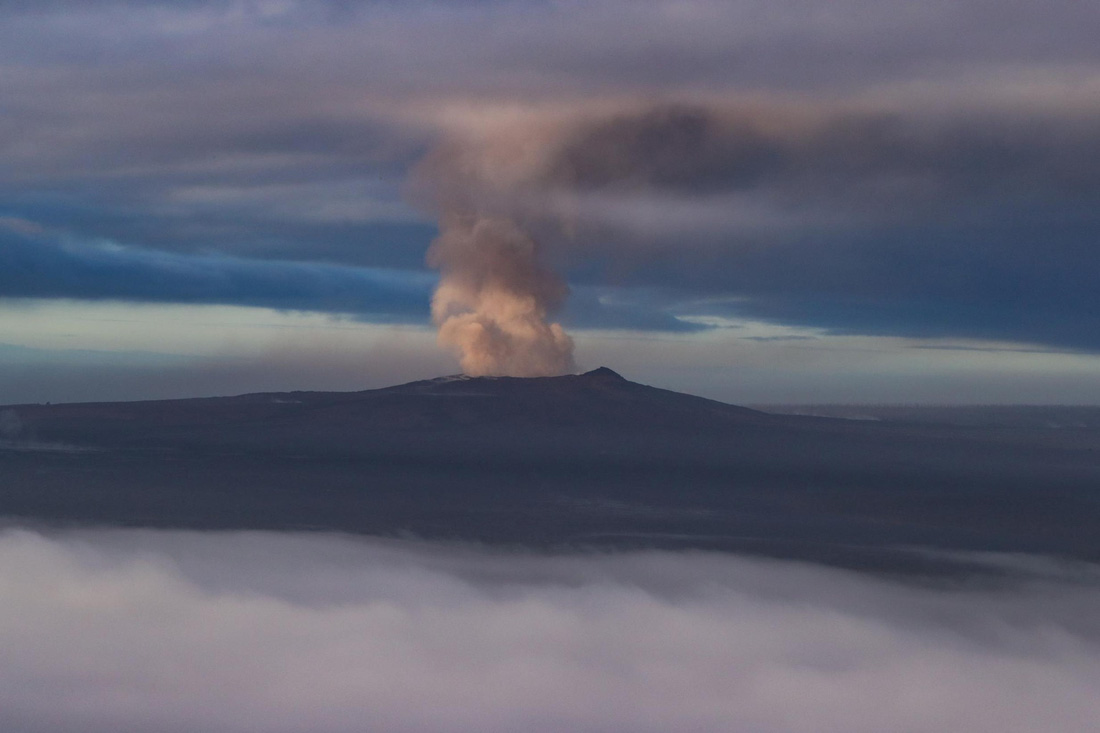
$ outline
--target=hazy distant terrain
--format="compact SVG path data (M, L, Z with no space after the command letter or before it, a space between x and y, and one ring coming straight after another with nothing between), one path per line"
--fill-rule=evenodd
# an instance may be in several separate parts
M931 561L909 549L1038 552L1090 560L1100 559L1100 435L1093 408L990 408L980 420L964 409L861 408L847 419L770 414L632 383L603 368L583 375L549 378L446 378L357 393L300 392L172 401L0 407L6 438L0 448L0 515L49 523L221 529L327 529L367 534L481 541L509 546L706 548L815 560L860 567L921 570ZM1065 427L1047 427L1046 416L1057 414Z
M830 417L852 420L867 420L917 425L965 426L1003 429L1009 428L1069 430L1100 430L1100 406L1046 405L876 405L809 404L805 405L753 405L756 409L773 414Z

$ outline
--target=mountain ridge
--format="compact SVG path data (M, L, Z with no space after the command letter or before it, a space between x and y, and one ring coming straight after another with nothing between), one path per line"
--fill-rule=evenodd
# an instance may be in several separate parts
M449 376L374 389L345 392L312 391L260 392L230 396L120 402L95 402L0 406L17 417L24 430L36 439L80 443L118 437L130 427L134 440L148 444L160 430L194 428L222 434L227 426L246 422L256 427L299 420L305 428L321 433L355 429L362 431L424 429L452 423L475 424L488 428L521 422L563 425L629 424L648 420L661 425L688 416L710 420L768 419L765 413L696 396L637 384L604 367L583 374L533 378ZM448 398L444 403L431 398Z
M895 570L912 560L910 549L1044 552L1100 561L1100 430L1050 431L917 425L772 414L632 382L604 367L579 375L533 378L451 376L356 392L275 392L179 400L0 407L6 428L0 446L0 516L64 523L216 529L324 529L364 534L398 534L524 546L670 547L734 551Z

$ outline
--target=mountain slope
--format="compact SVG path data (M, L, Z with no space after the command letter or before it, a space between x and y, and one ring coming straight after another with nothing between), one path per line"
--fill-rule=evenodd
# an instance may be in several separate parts
M603 368L584 374L549 378L444 377L375 390L349 393L305 392L248 394L236 397L136 402L14 406L24 434L39 439L94 445L150 445L173 442L183 437L213 444L286 438L290 434L306 442L340 441L343 434L362 436L426 430L433 431L473 427L491 430L577 428L636 430L641 424L651 428L693 426L721 427L739 422L768 421L768 416L757 411L629 382L609 369Z
M417 535L513 544L692 547L746 551L859 565L899 566L909 545L958 550L1038 551L1100 560L1094 529L1100 519L1100 430L1049 431L880 423L774 415L633 383L604 368L586 374L540 379L448 377L356 393L299 392L167 401L0 407L6 440L0 446L0 514L47 521L214 528L324 528L355 532Z

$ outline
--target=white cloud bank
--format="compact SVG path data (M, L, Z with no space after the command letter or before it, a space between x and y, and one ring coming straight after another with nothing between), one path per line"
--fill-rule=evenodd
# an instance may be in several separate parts
M44 533L11 527L0 536L0 729L13 732L355 731L544 732L742 731L819 733L1087 731L1100 719L1100 589L1096 576L1040 580L1000 588L907 586L834 570L708 554L634 553L609 556L550 556L317 535L164 532L123 530Z

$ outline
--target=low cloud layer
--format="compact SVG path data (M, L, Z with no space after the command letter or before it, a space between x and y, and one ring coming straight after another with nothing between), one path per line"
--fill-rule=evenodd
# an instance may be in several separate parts
M1002 586L914 586L808 566L698 553L646 553L552 556L320 535L224 534L107 530L45 533L10 527L0 534L0 647L0 727L30 733L66 731L445 731L719 731L802 732L1083 731L1094 726L1100 689L1100 627L1094 617L1100 594L1095 568L1063 568L1039 561L1009 560L1010 567L1033 576Z

